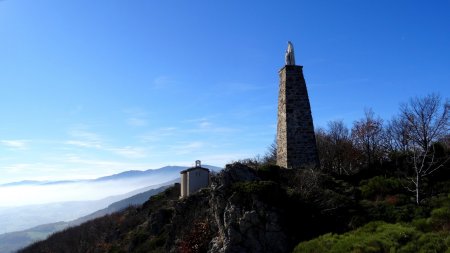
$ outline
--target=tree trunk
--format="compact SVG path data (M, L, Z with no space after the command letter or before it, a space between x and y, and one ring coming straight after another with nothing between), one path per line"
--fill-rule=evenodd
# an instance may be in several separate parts
M419 195L420 189L420 178L419 173L416 173L416 204L419 205L420 203L420 199Z

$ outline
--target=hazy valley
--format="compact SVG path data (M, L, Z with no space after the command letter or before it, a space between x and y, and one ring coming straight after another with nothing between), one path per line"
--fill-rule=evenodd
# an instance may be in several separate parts
M1 203L6 204L16 203L20 206L5 206L0 208L0 253L7 252L11 245L25 246L24 242L29 243L35 240L44 239L47 235L73 225L77 225L85 221L120 210L130 205L135 205L143 203L152 195L161 191L167 186L179 181L179 172L187 167L168 166L159 169L140 171L126 171L121 173L90 180L41 182L37 181L27 181L4 184L0 186ZM203 165L214 171L221 170L218 167ZM24 204L31 201L33 205ZM45 196L39 197L40 193ZM10 200L14 197L19 199Z

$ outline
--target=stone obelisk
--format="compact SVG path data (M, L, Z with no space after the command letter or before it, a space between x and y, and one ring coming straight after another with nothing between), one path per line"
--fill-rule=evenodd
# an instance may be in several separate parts
M318 167L319 164L313 123L307 89L303 74L302 66L295 65L294 49L292 43L288 41L288 46L285 57L285 65L279 72L280 83L279 86L278 112L277 135L277 165L290 169L309 168Z

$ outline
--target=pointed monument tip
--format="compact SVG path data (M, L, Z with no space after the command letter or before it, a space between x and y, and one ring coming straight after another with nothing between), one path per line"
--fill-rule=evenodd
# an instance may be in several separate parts
M288 41L288 47L285 54L285 65L295 65L295 60L293 44L292 45L291 41Z

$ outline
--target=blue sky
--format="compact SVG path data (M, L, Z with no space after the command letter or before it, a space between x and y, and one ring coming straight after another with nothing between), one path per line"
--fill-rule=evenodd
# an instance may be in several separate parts
M98 0L59 1L2 0L0 7L0 183L27 179L42 180L90 178L132 169L144 170L169 165L192 165L197 158L208 164L221 166L230 161L264 153L275 137L278 82L278 70L284 65L284 52L288 39L294 43L297 64L303 65L309 92L315 126L325 126L329 120L342 119L349 125L362 116L365 108L371 108L384 119L390 119L398 110L399 104L413 97L436 92L447 98L450 93L450 1L283 1L132 1Z

